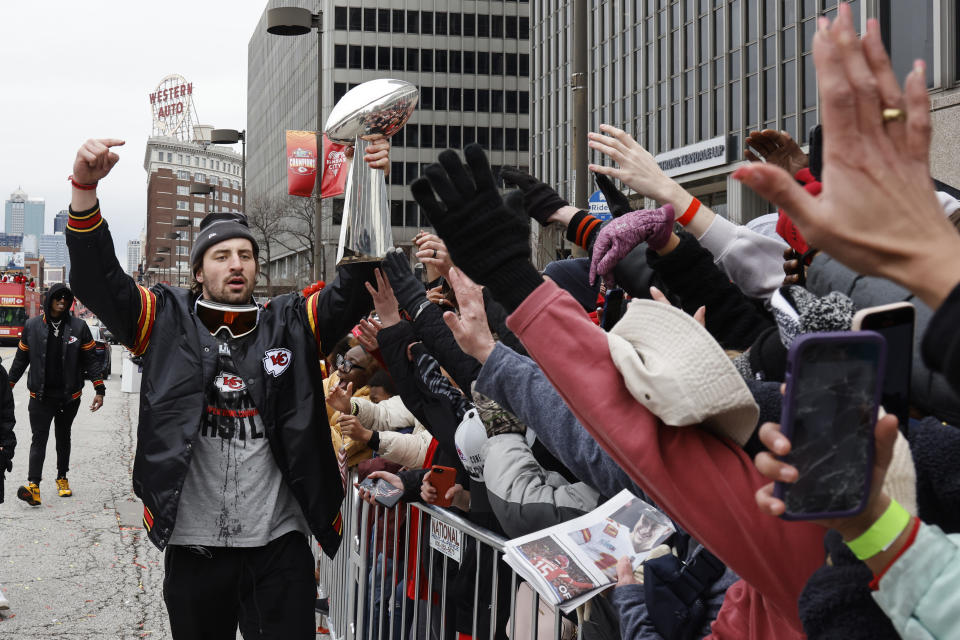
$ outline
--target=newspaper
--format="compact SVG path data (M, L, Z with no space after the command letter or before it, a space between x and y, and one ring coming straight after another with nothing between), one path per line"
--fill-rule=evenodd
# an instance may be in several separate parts
M624 489L613 498L586 515L510 541L505 544L505 561L538 592L544 600L568 613L617 581L616 565L621 557L628 556L635 571L639 568L651 551L676 531L672 523L663 513Z

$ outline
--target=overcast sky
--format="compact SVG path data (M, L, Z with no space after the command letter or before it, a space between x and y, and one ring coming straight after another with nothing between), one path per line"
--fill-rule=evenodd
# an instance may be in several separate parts
M70 186L67 180L77 149L89 137L118 137L127 142L119 151L121 160L98 190L122 265L126 267L126 242L138 237L146 221L146 175L143 165L146 142L151 132L150 94L164 76L177 72L194 84L193 100L201 123L223 128L245 129L246 113L247 45L267 0L125 0L47 1L1 0L0 13L0 192L4 201L19 186L31 196L46 199L45 232L52 233L54 215L69 204Z

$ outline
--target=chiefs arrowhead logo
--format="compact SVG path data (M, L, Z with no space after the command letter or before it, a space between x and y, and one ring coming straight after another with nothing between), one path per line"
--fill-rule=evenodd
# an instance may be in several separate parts
M72 344L76 342L77 342L78 338L75 336L71 336L68 342L68 344Z
M263 361L264 367L267 373L275 377L281 375L289 366L292 359L292 353L289 349L281 348L275 348L266 351Z
M241 391L246 388L244 380L238 375L222 371L215 379L215 384L221 392Z

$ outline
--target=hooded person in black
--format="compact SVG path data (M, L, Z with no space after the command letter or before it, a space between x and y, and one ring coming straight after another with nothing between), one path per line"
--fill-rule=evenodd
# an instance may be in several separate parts
M69 497L73 494L67 479L71 447L71 426L79 408L84 376L92 381L97 393L89 410L96 411L102 406L105 390L101 375L102 366L96 355L96 345L89 328L83 320L74 317L70 311L74 298L69 288L60 282L52 286L45 297L43 314L29 319L26 323L9 376L10 387L14 386L29 366L27 385L30 393L29 413L32 433L27 484L18 488L17 497L34 506L41 505L39 490L51 421L54 425L57 456L57 487L59 497Z

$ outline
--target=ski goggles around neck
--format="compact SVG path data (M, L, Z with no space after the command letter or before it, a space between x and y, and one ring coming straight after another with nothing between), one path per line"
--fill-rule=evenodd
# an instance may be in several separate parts
M214 302L199 297L195 304L195 312L197 316L213 336L224 329L234 339L248 335L257 327L259 320L260 308L257 304L233 305Z

